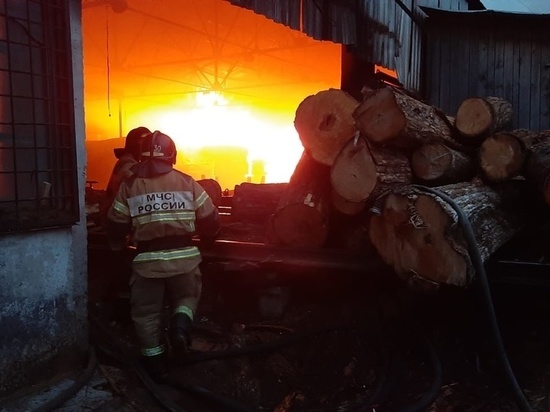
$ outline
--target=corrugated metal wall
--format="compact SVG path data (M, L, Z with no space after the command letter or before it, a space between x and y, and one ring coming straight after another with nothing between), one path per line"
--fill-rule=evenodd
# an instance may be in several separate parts
M431 103L439 107L448 114L454 115L462 101L468 97L481 96L495 96L504 98L512 103L514 110L514 127L535 130L550 130L550 34L550 16L509 15L504 13L484 12L471 16L466 16L462 13L444 13L451 16L444 16L440 13L430 18L427 28L426 58L426 90L424 94Z
M420 90L422 52L421 47L421 31L419 25L424 16L419 6L441 7L450 10L467 10L468 6L467 0L382 0L279 0L275 1L255 0L229 0L233 4L253 10L289 27L301 31L318 40L329 40L347 45L353 45L355 54L372 63L396 70L400 80L406 88L415 91Z

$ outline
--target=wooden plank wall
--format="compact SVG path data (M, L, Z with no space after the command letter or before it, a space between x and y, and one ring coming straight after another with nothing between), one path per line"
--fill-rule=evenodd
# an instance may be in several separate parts
M447 20L436 24L429 24L427 29L424 71L425 81L423 94L430 103L441 108L446 114L454 116L461 102L468 97L481 96L495 96L502 97L510 101L514 108L514 127L535 130L550 130L550 44L547 40L550 36L550 25L548 19L536 18L521 19L517 17L513 19L498 19L492 22L490 18L482 24L468 24L464 22L452 24Z

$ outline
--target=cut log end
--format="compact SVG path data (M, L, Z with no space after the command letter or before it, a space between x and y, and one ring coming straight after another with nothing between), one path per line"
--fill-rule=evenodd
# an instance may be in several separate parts
M329 89L307 97L301 102L296 111L294 125L304 148L314 160L325 165L331 165L343 144L355 134L355 121L353 117L353 112L359 103L347 93L338 89Z
M353 138L345 144L336 158L332 166L330 173L331 184L334 191L344 199L350 202L362 202L369 197L376 185L376 168L364 138Z
M480 165L485 177L491 181L501 181L518 175L522 171L526 156L526 152L519 139L512 135L504 133L499 133L491 136L484 140L479 150Z
M493 122L493 114L491 106L482 98L470 98L463 101L458 109L455 121L455 126L464 137L476 137L484 134L488 132L492 126Z
M462 254L457 251L445 237L446 229L450 222L450 218L436 201L427 196L420 196L414 201L403 195L392 194L387 197L381 214L372 218L370 228L370 239L384 261L392 266L397 274L406 279L417 278L431 281L440 284L448 284L460 286L464 286L469 282L467 262Z
M407 119L396 101L395 96L389 88L384 88L378 90L366 100L358 106L354 113L358 130L371 141L380 143L390 141L399 136L406 127L407 123Z

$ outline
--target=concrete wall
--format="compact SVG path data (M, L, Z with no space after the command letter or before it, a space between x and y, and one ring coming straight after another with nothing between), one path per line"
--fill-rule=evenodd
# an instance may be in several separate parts
M81 221L72 227L0 236L0 398L35 383L42 382L62 372L85 366L87 351L87 250L84 202L85 166L82 61L80 18L80 0L71 0L71 30L73 58L77 161L80 213Z

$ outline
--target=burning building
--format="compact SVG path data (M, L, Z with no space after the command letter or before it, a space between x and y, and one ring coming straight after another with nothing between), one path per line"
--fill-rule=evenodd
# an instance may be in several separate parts
M135 0L124 3L125 7L115 7L105 2L83 1L83 40L87 147L89 152L87 180L97 181L96 188L104 187L115 160L111 150L131 128L143 125L152 130L161 130L174 138L179 149L178 166L198 179L202 177L220 179L221 186L231 188L245 180L254 162L261 161L264 165L264 181L269 182L287 181L302 151L293 123L295 109L304 97L321 89L340 87L342 46L329 41L317 41L306 35L253 12L220 0L191 1L168 1ZM239 150L245 150L245 163L234 170L234 164L240 156Z

